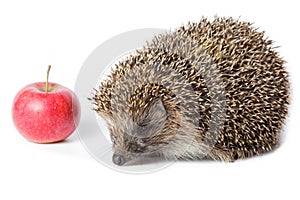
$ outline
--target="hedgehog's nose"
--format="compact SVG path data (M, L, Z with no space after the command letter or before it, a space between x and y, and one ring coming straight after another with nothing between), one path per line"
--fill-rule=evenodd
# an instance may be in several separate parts
M115 153L112 157L112 160L114 164L121 166L125 164L126 162L126 160L124 156L116 154Z

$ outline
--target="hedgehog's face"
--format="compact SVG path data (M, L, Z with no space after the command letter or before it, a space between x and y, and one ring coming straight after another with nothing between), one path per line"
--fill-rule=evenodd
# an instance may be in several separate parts
M111 122L109 126L111 137L113 144L114 154L112 159L115 164L119 165L123 165L129 161L138 160L135 158L140 158L151 157L154 155L158 155L162 146L166 145L171 138L168 132L171 131L169 126L167 129L166 127L169 122L169 114L166 109L161 100L157 99L150 103L148 107L135 111L130 114L118 113L113 114Z

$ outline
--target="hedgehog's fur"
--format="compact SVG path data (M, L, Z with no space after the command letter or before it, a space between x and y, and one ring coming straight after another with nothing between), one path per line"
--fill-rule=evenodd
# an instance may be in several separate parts
M216 160L229 161L261 154L272 150L279 143L279 133L288 113L289 95L289 88L288 75L283 66L284 62L272 46L272 41L264 38L264 32L260 32L249 23L229 18L216 18L211 22L204 18L198 23L191 23L181 27L174 32L162 34L156 37L142 49L131 55L115 66L107 80L103 81L95 91L92 98L97 113L106 120L111 136L115 153L114 163L121 165L131 158L143 156L158 155L168 159L195 159L208 158Z

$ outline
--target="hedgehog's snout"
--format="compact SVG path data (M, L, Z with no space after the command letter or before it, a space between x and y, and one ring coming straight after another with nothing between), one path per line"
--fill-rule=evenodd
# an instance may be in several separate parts
M123 155L118 154L114 153L112 157L112 160L114 164L121 166L127 163L130 159L129 157L126 157Z

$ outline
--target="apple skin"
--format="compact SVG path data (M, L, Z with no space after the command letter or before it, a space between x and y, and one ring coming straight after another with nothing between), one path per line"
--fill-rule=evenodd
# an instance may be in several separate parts
M64 86L54 83L49 82L48 85L49 89L47 93L45 92L46 82L38 82L26 86L18 92L13 102L12 115L15 126L22 135L30 141L37 143L51 143L61 141L65 139L73 133L79 123L80 117L80 104L74 92Z

